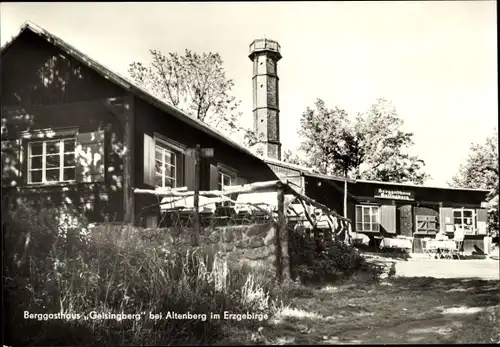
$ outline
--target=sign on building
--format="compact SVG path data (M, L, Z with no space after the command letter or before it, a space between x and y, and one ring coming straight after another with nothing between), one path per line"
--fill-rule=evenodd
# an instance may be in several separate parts
M412 191L407 191L391 189L379 188L377 188L374 197L377 198L389 199L400 200L404 200L411 201L415 200L414 192Z

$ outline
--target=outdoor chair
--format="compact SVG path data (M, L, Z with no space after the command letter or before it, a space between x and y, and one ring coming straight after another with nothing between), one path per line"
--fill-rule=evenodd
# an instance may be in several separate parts
M231 220L233 217L235 213L234 208L229 206L217 206L214 215L214 221L215 226L227 226L231 224Z
M427 238L425 245L426 252L429 256L431 258L437 256L438 256L438 245L434 242L434 239Z
M462 257L463 255L463 239L455 239L454 242L455 240L456 247L454 251L454 255L456 255L459 260L461 255Z
M244 211L240 211L236 214L234 215L233 219L235 224L238 225L247 225L251 224L252 220L252 217L250 212L246 210Z
M428 242L432 239L428 238L423 238L421 241L422 250L424 254L429 255L427 256L431 257L431 250L429 246L430 246L430 242Z
M450 249L448 248L444 248L442 249L441 250L441 258L448 259L453 259L453 254L454 256L455 250L457 248ZM456 247L456 245L454 246Z

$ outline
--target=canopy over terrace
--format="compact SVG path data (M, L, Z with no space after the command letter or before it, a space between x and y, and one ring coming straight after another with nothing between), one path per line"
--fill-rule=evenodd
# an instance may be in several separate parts
M343 232L346 236L350 234L351 226L350 220L341 216L329 208L298 192L286 181L277 180L275 181L259 182L237 186L232 186L222 191L199 191L199 211L203 213L214 213L219 205L224 202L231 202L231 207L237 213L242 212L251 213L265 213L275 215L279 213L278 209L280 194L282 195L283 209L287 216L287 221L303 224L305 228L329 229ZM135 194L152 194L161 198L160 207L163 212L179 210L186 211L194 211L194 192L183 187L174 189L158 188L154 190L135 189Z

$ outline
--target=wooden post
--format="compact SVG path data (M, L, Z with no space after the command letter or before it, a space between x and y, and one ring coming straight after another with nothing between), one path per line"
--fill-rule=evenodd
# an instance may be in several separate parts
M347 176L344 185L344 197L343 202L344 206L343 210L343 214L345 218L348 218L347 213Z
M200 227L199 210L199 202L200 180L200 166L201 152L200 145L198 143L195 150L195 170L194 181L195 179L194 186L194 219L193 223L192 246L198 246L199 244Z
M278 224L277 241L277 258L276 256L277 263L278 277L278 281L281 282L285 279L289 278L289 270L288 247L288 237L286 224L285 211L284 200L285 190L285 186L282 182L278 182L277 187L278 188L277 193Z

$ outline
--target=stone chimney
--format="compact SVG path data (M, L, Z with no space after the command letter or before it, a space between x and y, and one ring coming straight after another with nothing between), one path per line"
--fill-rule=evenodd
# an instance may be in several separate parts
M275 41L267 39L256 39L250 45L250 53L249 57L253 63L253 108L254 130L259 142L256 146L257 154L261 154L265 157L274 159L281 160L281 148L279 128L279 95L277 68L277 63L282 57L280 53L280 45Z

